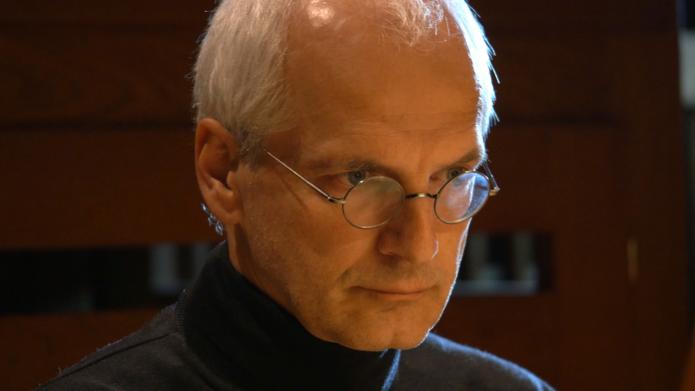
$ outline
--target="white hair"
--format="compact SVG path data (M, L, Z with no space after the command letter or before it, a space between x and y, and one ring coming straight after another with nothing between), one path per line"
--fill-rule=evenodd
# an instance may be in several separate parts
M260 142L268 132L292 128L292 114L286 98L287 90L283 77L283 69L287 32L292 8L299 0L222 0L211 19L207 32L201 44L194 70L194 106L198 120L207 117L215 118L232 133L240 144L242 158L253 158ZM410 46L431 34L438 34L437 28L445 18L445 10L455 23L467 46L479 95L478 110L478 125L485 137L496 117L493 106L495 94L491 76L494 72L491 62L492 50L476 17L465 0L382 0L373 2L392 17L388 28L403 36Z

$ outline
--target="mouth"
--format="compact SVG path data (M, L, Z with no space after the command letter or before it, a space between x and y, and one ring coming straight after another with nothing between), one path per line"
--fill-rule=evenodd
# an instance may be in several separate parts
M359 287L360 290L373 297L381 300L398 301L410 301L418 299L425 295L432 287L422 288L409 288L405 289L401 288L375 288Z

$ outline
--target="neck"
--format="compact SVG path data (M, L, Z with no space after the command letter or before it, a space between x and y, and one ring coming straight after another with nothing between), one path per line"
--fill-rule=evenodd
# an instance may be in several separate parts
M285 388L293 384L303 387L385 389L390 384L398 366L400 351L391 349L378 352L358 351L318 339L306 331L296 319L256 287L233 267L227 256L228 250L226 244L217 247L195 283L180 305L182 324L187 341L200 358L220 376L251 389L266 388Z

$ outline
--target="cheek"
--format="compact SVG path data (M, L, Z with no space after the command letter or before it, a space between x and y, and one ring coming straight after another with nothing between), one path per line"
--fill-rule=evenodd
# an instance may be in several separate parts
M470 219L462 224L463 228L459 233L457 238L458 242L456 246L457 252L457 262L459 262L463 256L465 248L466 243L468 236L471 221Z
M294 240L294 245L312 253L313 257L329 259L337 263L348 261L353 255L363 253L372 241L373 233L355 228L348 223L345 219L340 205L333 204L322 198L310 190L293 193L286 190L276 190L273 196L266 201L259 199L257 209L266 214L269 221L290 240Z
M255 195L244 201L244 224L248 230L249 238L256 262L263 263L262 267L276 276L276 283L280 283L280 279L286 280L287 285L300 285L333 284L351 267L361 259L368 257L375 241L373 232L357 229L348 224L343 217L341 206L329 203L312 192L291 192L282 182L264 183L259 181L245 189L245 195Z
M470 219L469 221L456 225L451 226L453 230L445 232L440 235L440 251L439 258L442 262L442 266L448 279L452 285L458 274L460 264L464 251L470 224Z

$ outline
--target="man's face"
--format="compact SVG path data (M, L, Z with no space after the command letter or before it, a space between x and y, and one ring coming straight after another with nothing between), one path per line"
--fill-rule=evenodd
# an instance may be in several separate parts
M483 149L482 138L476 126L477 94L466 50L459 38L427 42L414 49L382 36L366 23L348 17L339 24L342 10L338 9L332 22L317 26L298 16L290 31L286 76L298 122L297 128L269 136L264 143L266 148L331 195L341 198L354 182L364 176L385 175L400 181L407 193L437 191L452 171L472 169L479 160L460 161L463 156L474 156ZM243 202L242 220L235 235L237 254L230 254L239 270L298 319L309 332L319 338L359 350L380 350L386 348L412 348L420 343L440 317L455 280L469 222L449 226L435 218L432 198L408 199L400 212L387 225L371 230L356 229L345 221L340 206L330 203L280 165L266 156L255 170L243 164L238 171L237 190Z

